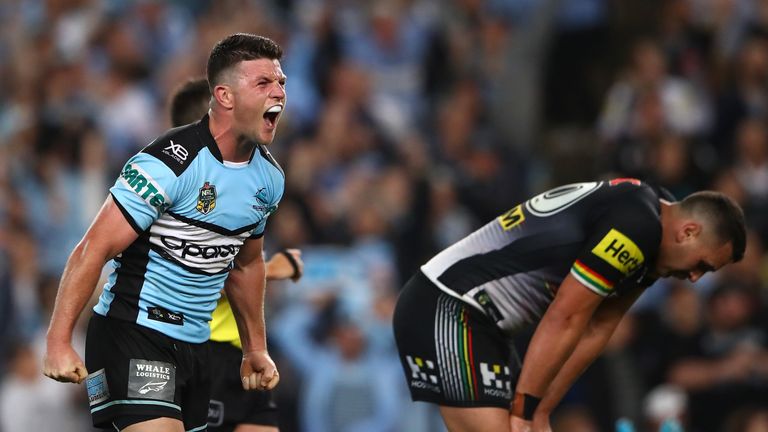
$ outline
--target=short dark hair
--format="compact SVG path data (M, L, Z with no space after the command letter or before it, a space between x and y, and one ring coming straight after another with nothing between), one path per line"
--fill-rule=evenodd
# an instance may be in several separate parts
M204 77L203 78L191 79L178 87L176 89L171 97L170 106L170 116L172 127L176 127L194 122L203 117L207 111L211 95L207 81Z
M732 262L739 262L743 257L746 246L746 230L744 214L739 205L730 198L722 193L711 191L701 191L689 195L680 202L681 209L689 214L699 216L705 219L710 223L715 235L724 242L731 242L732 248Z
M222 72L243 61L254 60L264 58L275 60L280 60L282 57L282 48L275 42L269 38L257 35L245 33L237 33L229 36L218 42L213 48L209 57L207 65L207 78L212 93L214 85L218 84Z

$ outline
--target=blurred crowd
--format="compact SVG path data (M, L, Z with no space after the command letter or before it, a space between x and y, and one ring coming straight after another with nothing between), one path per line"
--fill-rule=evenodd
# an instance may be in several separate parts
M267 302L269 345L283 377L277 391L282 431L440 431L444 429L434 407L410 402L394 348L389 319L400 285L429 257L532 194L561 183L629 175L660 184L680 198L700 188L724 191L745 208L750 230L746 259L692 285L683 281L662 281L649 289L621 325L605 353L574 386L552 421L557 432L613 431L615 420L626 418L648 432L666 418L676 418L691 432L768 432L768 191L768 0L752 0L2 0L0 8L0 431L91 431L84 387L49 381L41 375L41 354L59 278L68 256L101 205L125 160L168 127L168 96L181 82L204 75L206 58L215 42L234 31L267 35L282 44L289 102L271 150L287 173L285 197L268 224L265 243L268 254L289 246L303 249L307 272L301 283L270 283Z

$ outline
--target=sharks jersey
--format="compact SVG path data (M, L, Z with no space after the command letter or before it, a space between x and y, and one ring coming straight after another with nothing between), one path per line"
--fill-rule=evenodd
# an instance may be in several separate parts
M601 296L618 295L628 285L649 285L654 281L646 275L647 269L655 263L661 236L659 192L635 179L617 179L609 181L571 184L545 192L513 208L470 235L441 252L420 268L424 274L443 291L472 305L487 315L503 330L511 332L538 321L552 301L563 279L570 273L589 289Z
M115 202L140 237L113 261L113 270L94 310L97 314L137 323L183 341L201 343L210 337L209 321L234 258L245 241L263 236L267 218L275 210L284 190L284 174L264 146L258 146L248 164L225 164L209 129L207 115L198 122L168 131L128 161L115 184L110 191Z

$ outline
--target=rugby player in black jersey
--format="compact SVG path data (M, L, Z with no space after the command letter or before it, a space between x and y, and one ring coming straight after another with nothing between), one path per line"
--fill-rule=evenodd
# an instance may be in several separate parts
M437 404L449 431L550 431L549 415L576 379L601 352L619 322L641 293L658 278L671 276L695 282L705 274L742 259L746 244L743 212L730 198L715 192L695 192L679 202L669 201L658 191L634 178L567 185L542 193L513 208L432 258L407 282L400 295L393 320L399 354L413 399ZM512 336L524 329L536 327L521 365L512 343Z
M226 297L222 296L213 315L211 326L211 379L212 383L211 398L208 417L208 432L278 432L278 414L271 390L257 391L245 391L240 384L240 376L236 373L242 353L234 317ZM170 99L170 117L173 128L197 121L207 113L211 96L207 80L203 77L188 81L175 90ZM266 263L266 280L290 279L297 281L302 276L303 264L300 249L286 249L272 256Z

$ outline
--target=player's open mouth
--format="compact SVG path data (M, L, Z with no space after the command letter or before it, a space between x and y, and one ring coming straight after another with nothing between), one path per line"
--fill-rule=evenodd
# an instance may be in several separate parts
M283 105L274 105L267 110L263 116L268 127L272 129L275 125L283 109Z

